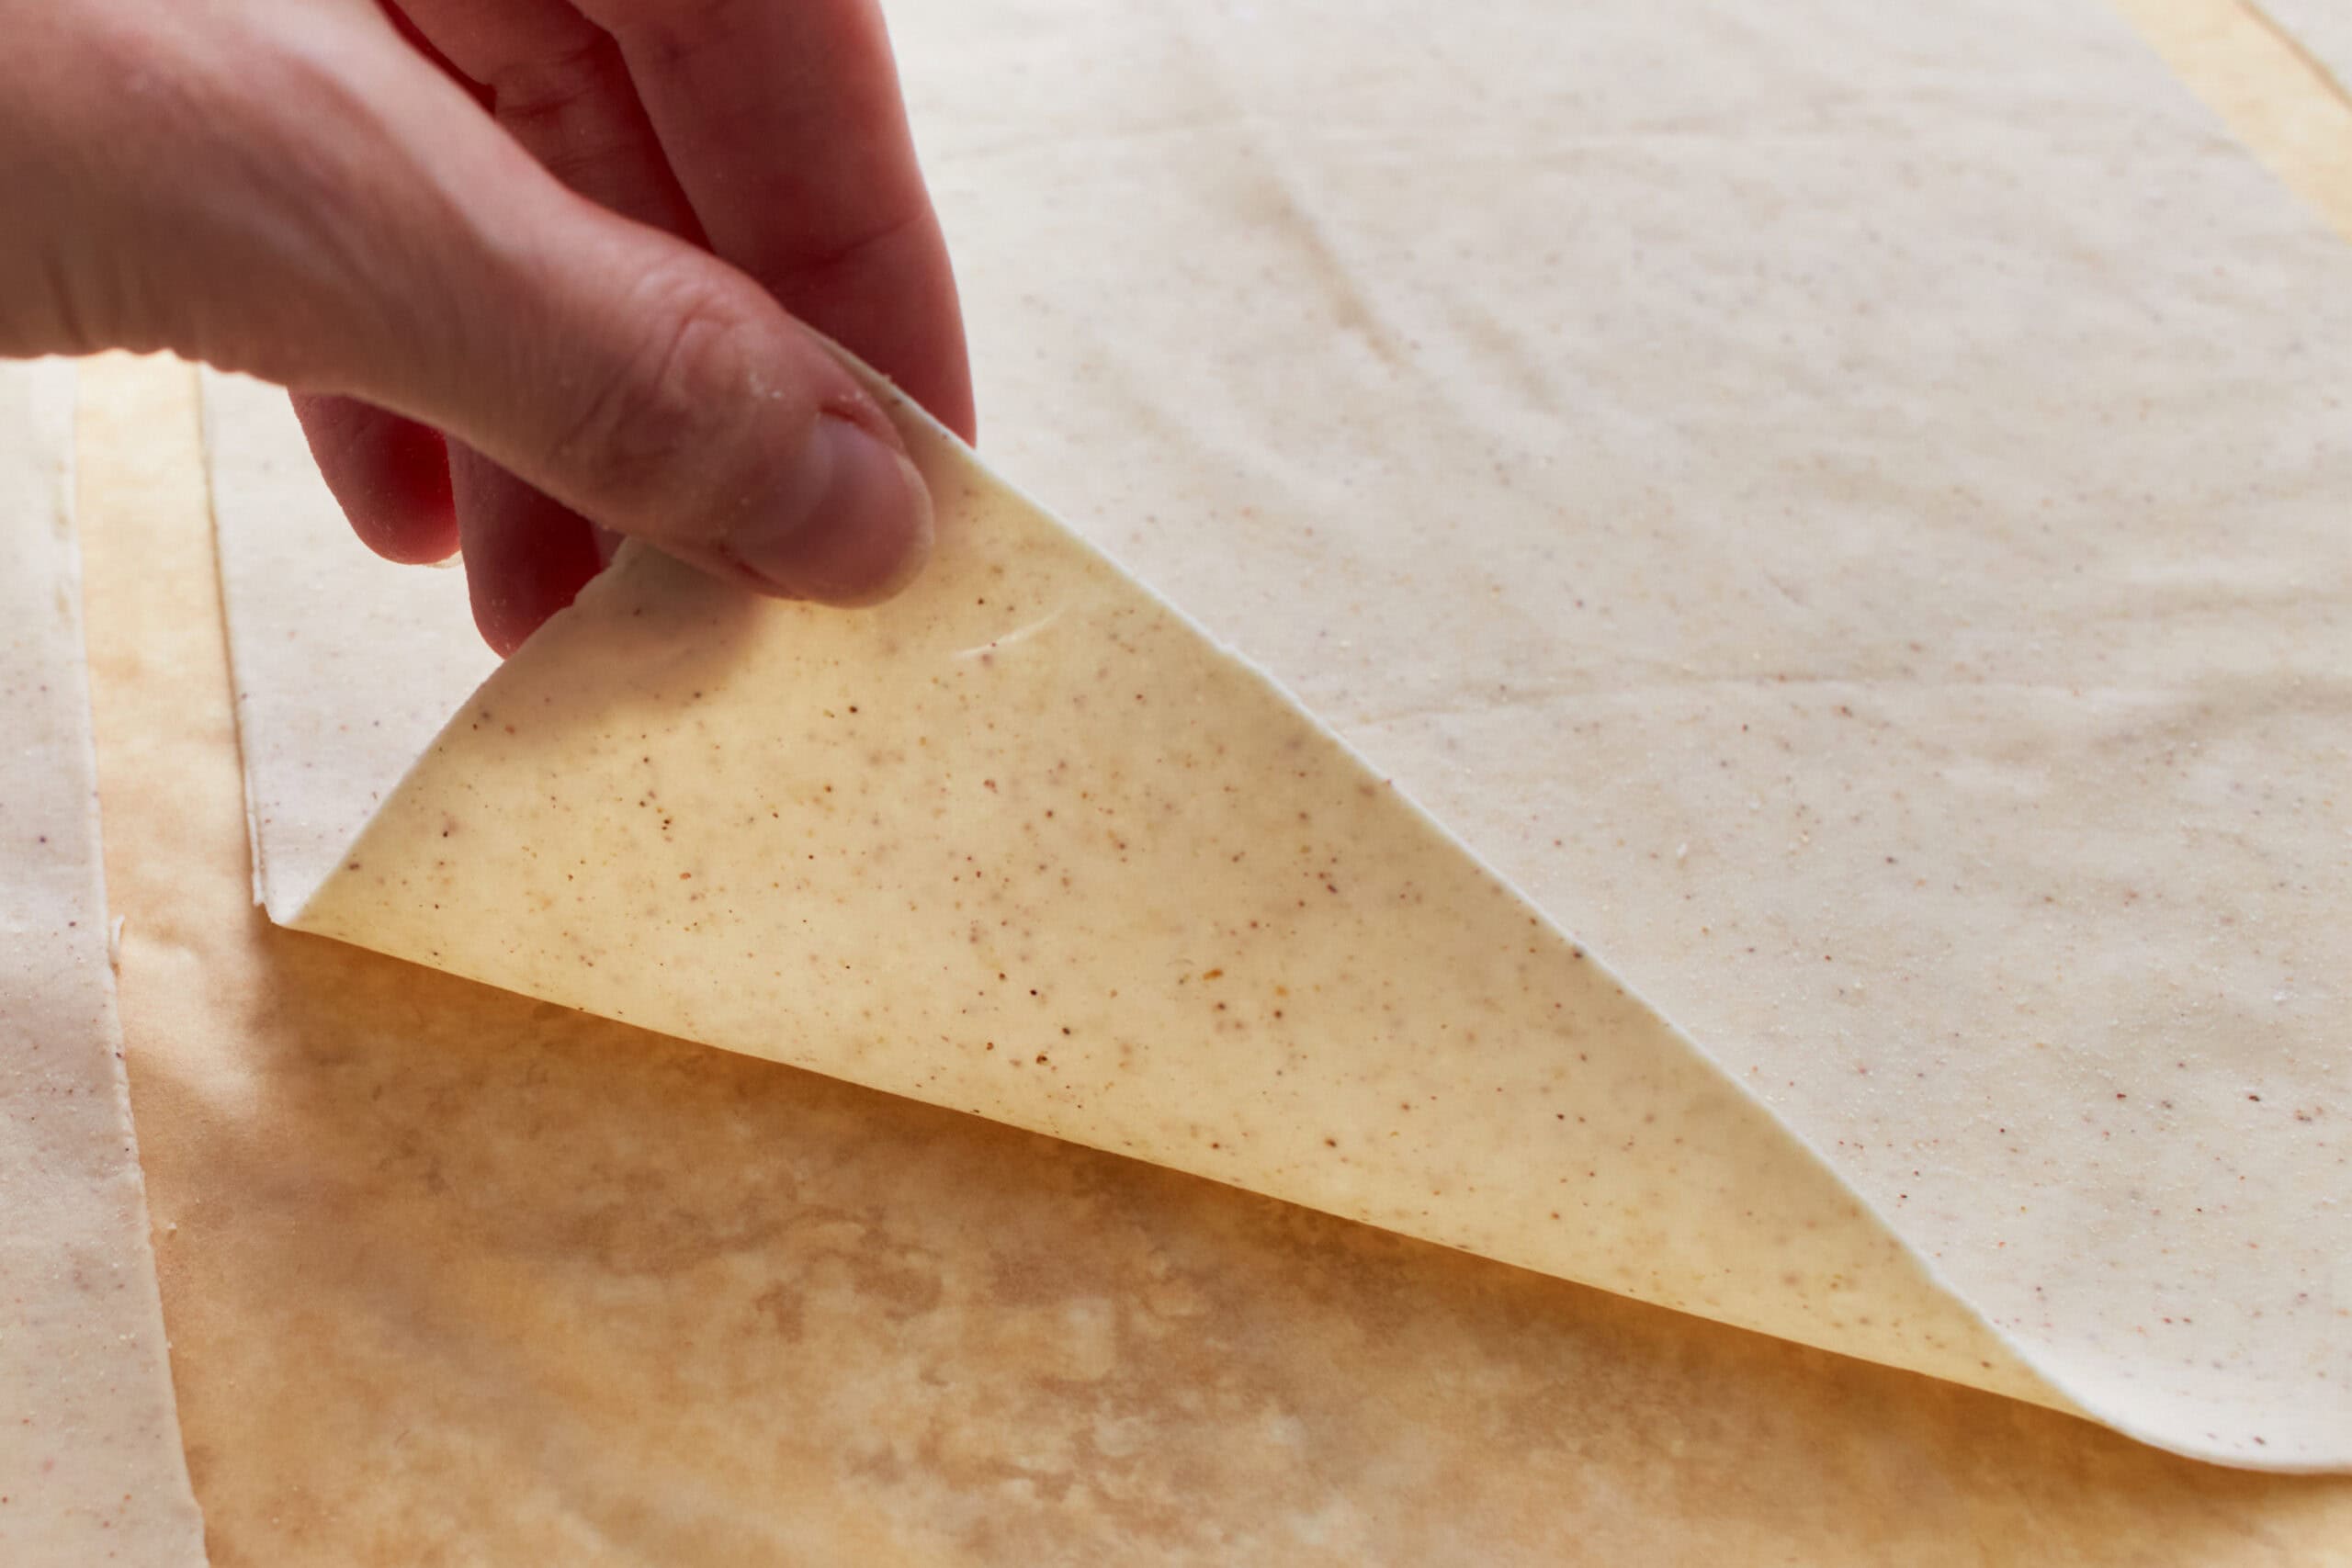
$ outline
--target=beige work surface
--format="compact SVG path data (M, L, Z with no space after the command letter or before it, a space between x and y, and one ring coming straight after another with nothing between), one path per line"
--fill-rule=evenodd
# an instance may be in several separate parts
M784 1067L660 1038L271 926L251 902L239 769L201 486L193 374L168 363L108 361L85 371L84 526L110 889L128 918L121 990L187 1450L216 1564L1195 1562L2309 1563L2352 1559L2352 1483L2253 1475L2168 1457L2065 1416L1696 1320Z

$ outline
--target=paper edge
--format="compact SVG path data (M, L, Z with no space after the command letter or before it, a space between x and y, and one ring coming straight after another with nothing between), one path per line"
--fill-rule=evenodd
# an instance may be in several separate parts
M249 725L247 684L239 675L234 638L227 634L233 616L232 576L221 550L217 476L213 459L215 411L212 390L226 374L208 365L198 366L196 398L206 512L213 533L212 564L223 614L223 640L228 646L233 732L239 757L253 902L274 924L288 925L288 920L272 898L262 823L258 814L259 789L247 736ZM316 886L304 890L302 903L316 891Z

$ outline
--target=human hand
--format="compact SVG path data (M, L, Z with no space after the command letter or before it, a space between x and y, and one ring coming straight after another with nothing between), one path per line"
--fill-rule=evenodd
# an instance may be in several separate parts
M765 592L842 604L885 597L919 567L930 543L930 502L887 418L809 327L852 348L967 438L973 412L960 320L944 244L917 168L876 0L0 0L0 355L166 349L292 387L314 455L361 539L393 560L440 560L462 545L477 622L494 648L509 652L599 570L607 528Z

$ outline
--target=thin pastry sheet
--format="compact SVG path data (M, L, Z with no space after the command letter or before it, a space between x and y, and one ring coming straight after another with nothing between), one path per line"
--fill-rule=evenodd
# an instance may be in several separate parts
M2181 1452L2282 1469L2352 1464L2342 987L2351 971L2352 539L2352 259L2105 10L1988 0L1928 13L1818 0L1732 19L1708 6L1488 6L1431 32L1414 7L1295 4L1199 12L1138 6L903 7L896 18L968 278L994 453L1205 631L1197 636L1118 572L1054 576L1072 597L981 606L1001 557L951 551L913 598L857 624L735 602L640 557L495 675L399 787L348 855L278 883L269 822L355 809L285 768L252 694L317 687L318 654L287 635L251 541L331 521L214 476L264 872L282 917L520 989L934 1099L1770 1331L2067 1404ZM1373 923L1380 870L1438 846L1536 923L1527 968L1477 964L1493 931L1441 901L1379 987L1339 964L1328 989L1407 1022L1373 1031L1338 1007L1273 1022L1280 977L1204 953L1240 910L1173 864L1216 852L1373 867L1272 950L1286 961ZM982 908L935 836L1012 829L1062 762L1160 811L1145 838L1053 839L1046 863L1104 898L1018 898L1029 952L1067 968L1092 927L1154 935L1148 997L1094 985L1083 1018L984 993ZM1228 714L1236 759L1298 752L1313 830L1210 810L1179 780ZM1833 1182L1742 1257L1695 1146L1761 1173L1826 1160ZM985 731L980 653L1126 705L1118 722ZM794 790L685 798L744 820L646 818L682 791L788 739ZM1659 1116L1605 1166L1518 1126L1549 1090L1560 1117ZM1559 999L1621 1071L1591 1080L1511 1009ZM1163 1029L1164 1002L1216 968L1253 986L1245 1015ZM1859 1213L1891 1269L1839 1274L1804 1250ZM1606 1018L1556 969L1589 948L1633 993ZM356 739L323 777L399 778L416 754ZM927 776L971 792L873 809L823 798ZM1406 1086L1489 1099L1431 1134ZM213 425L222 451L284 441L243 425L221 386ZM889 869L784 861L775 834ZM1032 513L1003 548L1077 547ZM1237 648L1306 708L1253 687L1216 645ZM1358 759L1394 794L1350 817ZM1907 1269L1938 1286L1941 1319L1890 1283ZM399 642L467 635L444 609ZM950 492L1012 504L958 466ZM857 947L882 973L812 970ZM1287 1100L1293 1049L1317 1096Z
M1981 1565L2031 1561L2281 1568L2348 1561L2352 1483L2237 1472L2169 1457L2070 1416L1662 1310L954 1112L594 1018L269 924L251 905L238 752L196 443L195 377L182 367L109 360L86 371L85 525L110 880L130 918L122 946L123 1000L185 1434L216 1561L288 1568L558 1561L588 1568L688 1562L1235 1565L1724 1563Z

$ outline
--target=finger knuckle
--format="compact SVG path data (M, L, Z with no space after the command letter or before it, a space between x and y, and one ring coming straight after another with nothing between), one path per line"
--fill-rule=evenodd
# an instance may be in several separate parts
M726 438L756 386L747 342L752 327L743 310L698 267L663 265L650 270L630 288L627 314L638 326L597 374L576 419L560 435L555 458L560 466L595 475L601 489L620 498L649 502L673 496L681 483L690 483L712 445Z

